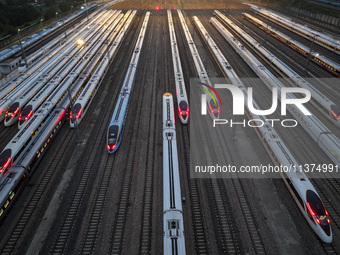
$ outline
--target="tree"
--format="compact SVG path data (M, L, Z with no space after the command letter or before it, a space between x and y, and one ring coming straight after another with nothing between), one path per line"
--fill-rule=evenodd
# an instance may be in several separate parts
M65 12L71 9L72 3L70 2L63 2L59 3L59 9L63 12Z
M45 13L44 15L44 19L46 20L50 19L54 17L56 13L55 9L52 7L50 8L48 8Z
M54 0L45 0L46 7L47 6L49 7L55 5L56 3L56 1Z

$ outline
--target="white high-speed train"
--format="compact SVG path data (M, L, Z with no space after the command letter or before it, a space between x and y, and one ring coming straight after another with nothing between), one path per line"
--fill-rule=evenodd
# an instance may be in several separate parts
M144 19L141 30L139 34L138 38L125 78L117 101L112 117L110 121L107 133L107 149L110 154L114 153L118 148L121 142L127 113L131 94L132 93L133 85L134 80L143 43L150 15L150 12L147 12Z
M312 41L315 35L315 42L320 45L340 55L340 37L335 37L322 31L319 31L306 25L284 16L274 12L266 9L260 8L254 5L250 5L253 7L249 8L254 12L257 13L266 18L268 18L278 24Z
M335 164L340 166L340 141L315 115L305 115L299 108L292 104L288 104L287 109L316 143ZM248 65L270 90L274 87L278 88L278 95L281 95L281 89L286 87L258 60L238 41L223 26L219 26L216 22L212 22L217 29L244 60ZM239 33L245 32L229 19L218 11L215 11L220 18L230 27L236 32ZM297 99L291 92L286 94L287 99Z
M38 65L39 69L37 70L34 66L32 70L36 70L30 77L24 80L24 76L12 81L8 86L16 86L13 91L0 101L0 120L5 119L5 125L8 126L13 124L18 120L19 114L23 112L21 110L25 105L33 96L37 97L36 93L41 94L43 90L52 89L55 86L45 86L46 83L57 73L59 69L63 69L63 73L71 68L69 66L73 56L79 49L79 47L75 46L75 41L71 40L70 42L57 49L53 50L44 62L44 65ZM82 28L80 33L75 34L81 38L85 38L91 34L89 29ZM98 24L104 18L102 14L99 18L94 20L90 23ZM57 85L60 81L61 75L57 78L52 78L54 79L50 82ZM35 110L33 105L30 110L26 109L25 114L32 114ZM32 72L31 68L26 72ZM23 121L26 116L23 116ZM8 90L4 90L5 93ZM50 93L44 93L48 95ZM23 124L21 123L19 127Z
M180 183L178 159L175 124L175 119L173 103L173 98L171 93L164 93L163 96L163 210L164 250L163 254L168 255L181 254L186 255L185 246L184 229L182 207Z
M178 110L178 116L181 121L184 125L188 123L189 115L189 105L187 95L182 68L180 57L178 49L176 35L172 17L171 12L171 10L167 10L168 20L169 26L170 40L172 53L172 57L174 70L175 83L176 87L176 91Z
M311 92L312 96L312 101L317 107L317 109L333 122L336 125L340 127L340 108L333 102L323 94L316 89L308 82L278 58L262 45L257 42L257 41L244 31L239 30L237 27L231 24L242 38L252 47L260 54L260 56L270 63L275 69L277 69L282 76L288 78L293 81L295 85L307 89ZM244 13L243 15L248 16L249 14Z
M220 102L217 98L216 93L212 91L211 83L202 61L196 47L186 23L181 10L177 10L187 42L193 59L198 77L199 77L201 86L203 91L206 96L206 101L209 115L213 119L218 119L220 115Z
M99 59L98 57L95 62L91 60L98 48L95 45L96 41L94 41L88 45L89 51L85 58L80 60L66 78L61 82L56 90L48 96L48 97L36 112L27 121L23 128L16 134L3 150L0 156L0 178L11 166L15 160L25 148L28 142L33 138L49 115L61 102L64 99L67 92L70 87L77 88L77 92L88 80L94 67ZM102 32L105 34L104 29Z
M118 18L119 23L115 29L113 33L110 34L109 41L111 41L115 38L111 48L103 47L99 50L105 53L105 49L111 53L106 55L103 61L99 64L90 80L84 88L81 94L77 100L74 104L70 113L70 127L73 128L81 122L85 115L100 85L101 80L107 70L107 65L116 53L127 30L130 26L131 22L135 15L137 11L128 11L125 15L121 14ZM124 24L124 30L122 28Z
M104 32L107 28L102 25L98 25L89 30L85 30L83 37L86 42L85 46L74 43L65 56L61 58L57 65L54 66L54 72L57 72L55 76L37 93L34 96L27 104L21 112L19 117L18 126L21 129L29 119L46 99L51 93L56 93L63 88L65 83L69 86L74 81L81 70L77 63L83 58L82 64L88 62L89 60L98 49L102 41L98 39L103 35L108 36ZM109 26L117 16L117 12L113 12L112 14L108 13L102 16L103 19L99 20L98 23L108 22ZM22 101L28 102L28 98L24 98ZM73 74L68 76L69 73Z
M325 69L334 75L340 78L340 64L317 52L313 51L310 52L310 47L307 46L297 41L283 33L273 28L267 24L255 18L248 14L242 16L263 30L268 32L269 34L290 47L307 58L310 57L310 60L321 67Z
M281 173L282 178L302 213L313 230L324 242L328 243L332 242L332 232L330 224L330 217L317 192L305 174L302 172L292 170L285 173ZM245 104L247 115L250 119L256 120L260 120L263 122L263 126L258 125L255 130L261 141L265 147L270 153L269 154L274 163L279 166L298 166L298 163L275 130L265 118L264 116L260 116L252 113L248 107L248 104ZM221 69L227 77L230 83L238 87L242 92L245 98L245 102L248 102L248 91L218 47L212 39L197 17L194 17L195 22L202 35L203 35ZM231 35L215 18L211 18L210 22L221 32L228 33ZM252 104L256 109L261 109L253 99ZM237 40L233 38L235 44L240 44Z

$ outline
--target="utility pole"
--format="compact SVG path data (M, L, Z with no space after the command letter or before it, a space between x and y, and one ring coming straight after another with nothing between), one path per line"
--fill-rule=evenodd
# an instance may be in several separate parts
M205 56L206 54L205 63L205 68L207 68L207 63L208 65L207 60L208 62L208 57L209 51L208 53L209 49L209 41L210 37L208 34L207 39L207 44L208 48L207 46L208 49L206 49L205 54L206 52Z
M89 22L88 19L88 7L86 3L86 0L84 0L84 1L86 8L87 24L87 26Z
M24 47L23 47L20 35L20 29L17 30L18 33L19 41L21 48L25 63L27 69L27 63L28 65L26 55L24 49Z
M312 52L312 48L314 43L315 37L318 35L314 34L312 42L310 47L310 51L309 54L305 68L305 70L307 70L310 60Z
M65 23L64 19L62 20L63 24L64 34L65 40L67 37L66 28L65 27ZM58 16L58 12L56 12L56 18L58 21L58 17L59 17L59 22L61 22L61 20L60 16L59 16Z
M267 24L265 34L264 41L266 44L267 40L268 29L269 23L269 15L267 15Z

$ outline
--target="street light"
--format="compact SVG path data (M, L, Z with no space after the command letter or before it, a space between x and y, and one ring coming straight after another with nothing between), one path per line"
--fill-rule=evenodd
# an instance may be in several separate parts
M319 35L314 34L312 31L310 32L315 35L313 37L313 38L310 48L309 54L305 68L305 70L307 70L310 60L312 52L312 48L314 43L315 37Z
M86 43L85 42L83 39L78 39L77 41L77 45L82 46Z
M43 20L41 17L40 22L41 27L42 29L42 24Z
M86 0L84 0L84 2L86 6L86 10L87 22L87 26L88 24L88 7L86 3Z
M19 42L21 47L22 53L23 54L26 67L27 67L27 60L23 46L21 41L20 32L19 34L20 30L20 29L17 30L18 34Z
M205 54L205 58L206 56L205 61L205 68L207 68L207 63L208 65L207 60L208 62L208 58L209 52L208 54L209 49L206 49ZM207 35L207 39L206 40L208 48L209 48L209 43L210 35Z

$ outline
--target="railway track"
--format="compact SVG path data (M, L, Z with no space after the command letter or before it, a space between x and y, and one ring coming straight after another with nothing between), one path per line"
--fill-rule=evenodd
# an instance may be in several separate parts
M145 152L138 152L138 137L140 140L141 133L135 130L129 135L130 137L129 152L126 157L126 165L124 169L124 175L122 179L122 186L119 197L120 197L115 215L111 225L110 240L109 238L110 247L109 252L112 254L123 254L123 249L128 250L128 247L124 247L124 239L126 232L127 221L131 212L130 213L132 186L134 175L134 171L136 171L136 163L139 158L139 154ZM130 123L131 127L142 127L143 125L142 109L147 111L150 110L152 115L152 110L147 108L143 109L142 105L145 98L153 94L149 83L146 89L143 85L148 83L147 82L139 83L137 77L135 79L135 87L130 100L134 100L137 107L137 109L134 115L133 122L130 118ZM149 55L151 50L148 46L152 43L153 37L154 26L152 26L154 17L149 21L149 22L146 34L147 42L143 43L142 54ZM150 207L146 210L150 212L151 193L149 192L144 194L146 198L142 203L142 209L146 206L145 201L150 202L146 205ZM140 248L150 253L150 240L144 244L142 242ZM146 67L140 63L139 64L138 70L142 70ZM150 218L147 218L148 214L142 219L150 222ZM145 231L150 231L151 226ZM142 12L141 17L146 13ZM150 177L145 179L146 182ZM142 234L140 238L144 238ZM146 184L144 186L147 190ZM152 183L148 183L151 185L152 188ZM154 49L157 53L157 49Z
M302 77L306 78L312 82L313 82L315 87L335 102L336 102L340 99L340 95L335 84L337 79L318 66L314 64L309 66L309 72L306 72L305 67L307 59L288 47L289 46L284 45L274 38L271 38L271 36L267 35L267 44L264 40L264 32L256 26L242 18L241 13L237 13L227 17L231 18L238 26L239 26L260 43L261 43L273 53L285 62L289 66L297 72ZM337 59L340 60L338 56ZM295 38L296 36L291 38Z
M132 52L133 40L136 36L131 31L123 42L131 46L122 47L117 54L123 60L112 65L106 81L111 77L111 81L104 85L93 104L80 128L81 133L91 129L88 141L81 144L82 153L78 152L86 161L78 159L77 173L72 177L72 182L61 199L54 224L52 238L43 241L40 254L53 253L96 253L127 254L135 253L152 254L158 251L162 244L162 207L160 191L162 186L160 181L162 174L158 172L161 167L160 144L162 139L161 130L161 114L160 107L162 94L168 90L175 96L170 57L169 37L166 20L166 10L153 14L146 41L143 47L141 62L137 77L138 85L134 90L121 149L114 155L106 155L105 144L107 124L128 64L128 56ZM179 152L181 183L187 197L183 207L184 223L188 254L226 253L241 254L246 252L264 254L271 253L270 238L263 230L268 223L261 221L260 210L252 199L252 189L245 180L195 179L190 177L190 139L189 126L180 125L176 118L176 124ZM23 242L34 228L33 223L40 223L37 208L42 208L53 191L47 186L60 179L63 171L62 163L66 155L75 157L73 144L76 135L67 126L57 138L59 142L54 145L58 152L54 159L50 158L47 165L42 169L42 164L35 166L45 172L35 191L29 194L27 205L17 217L13 229L6 235L8 241L0 250L5 254L24 251L30 244ZM338 203L328 199L329 192L334 192L336 197L340 196L339 182L334 179L317 188L331 215L336 234L340 233L340 216L337 212ZM178 20L177 12L173 12L174 22L181 57L188 91L190 87L189 78L195 76L191 57L185 47L186 42ZM286 136L302 136L294 142L287 138L290 147L306 147L307 149L297 153L302 160L324 162L324 157L310 149L311 141L305 138L302 131L297 134L290 133ZM237 63L237 57L223 46L222 51L234 61L238 69L251 76L244 63ZM316 244L328 254L340 253L336 244L327 245L320 242ZM205 63L214 73L218 73L217 65L210 61L211 55ZM131 29L137 28L144 11L139 11ZM267 88L256 88L256 94L268 97ZM230 151L231 164L236 164L239 159ZM201 41L196 29L189 29L195 33L194 41ZM1 129L0 134L4 136L13 129ZM264 99L261 105L266 107L270 102ZM298 227L306 227L304 223L294 223ZM190 15L188 22L196 11L187 11ZM204 44L199 50L208 52ZM223 143L230 143L225 136ZM219 46L226 43L219 40ZM129 7L122 1L121 6ZM325 187L331 188L325 192ZM209 23L205 17L205 24Z
M37 208L46 195L45 193L53 178L54 173L56 172L58 168L62 168L61 163L62 163L61 159L65 154L66 150L72 142L74 137L74 133L69 130L61 138L67 142L63 143L57 145L59 145L56 149L57 153L51 163L44 167L43 176L40 183L36 189L33 194L30 195L30 200L29 202L23 211L19 219L16 223L14 228L11 231L11 233L7 240L3 245L1 249L1 254L11 254L16 251L16 248L20 239L21 239L24 232L28 227L28 224L32 219L33 214L36 213Z
M111 157L106 153L102 156L101 153L103 146L106 142L105 138L111 111L107 110L102 118L96 123L99 127L95 135L94 143L91 147L88 159L84 167L80 181L73 197L67 213L63 221L62 226L50 252L63 253L75 244L70 243L70 236L74 235L77 227L74 226L80 225L82 220L79 216L81 210L84 209L84 194L91 194L91 188L94 184L94 179L98 187L92 195L93 203L99 205L95 207L91 207L87 222L84 231L83 229L84 235L79 250L85 252L92 251L95 249L96 241L95 235L100 227L101 216L107 197L111 197L106 194L110 179L113 171L112 167L114 162L115 156ZM110 93L105 101L109 102L106 106L107 109L114 109L115 98L118 92L119 86L115 86L115 93ZM101 158L101 162L105 162L104 167L97 169L100 171L96 172L96 166L98 163L98 158ZM111 90L107 88L112 86L112 80L106 83L106 89ZM132 52L131 47L128 51ZM97 177L93 178L95 173Z
M265 251L263 250L257 250L257 252L261 253ZM255 242L256 244L261 243L260 241L259 243L257 239ZM237 197L242 197L242 193L240 196L238 193ZM251 228L254 229L254 227L251 223ZM239 186L237 189L236 187L236 190L240 190ZM254 233L252 231L249 233ZM243 204L247 204L249 203L245 203ZM253 236L252 239L253 240L254 240ZM253 246L257 248L255 245Z
M186 236L187 240L192 239L194 240L195 254L208 254L212 252L209 246L207 233L206 229L207 227L202 209L203 207L202 196L200 188L199 180L190 177L190 139L189 126L191 122L189 120L189 124L180 128L175 127L178 130L182 130L182 132L178 132L178 136L182 135L183 141L179 138L178 142L179 142L178 146L183 148L184 156L183 158L185 163L186 173L181 175L181 180L189 185L189 197L188 202L190 202L191 215L190 219L184 217L184 224L185 228L188 228L189 222L192 222L193 233L190 237ZM181 59L184 77L189 98L190 94L190 77L196 77L192 61L184 61L184 59L190 59L192 58L189 52L185 47L186 43L177 12L173 13L173 20L175 28L178 46ZM189 207L183 208L185 214L185 209ZM186 231L187 234L192 232Z

